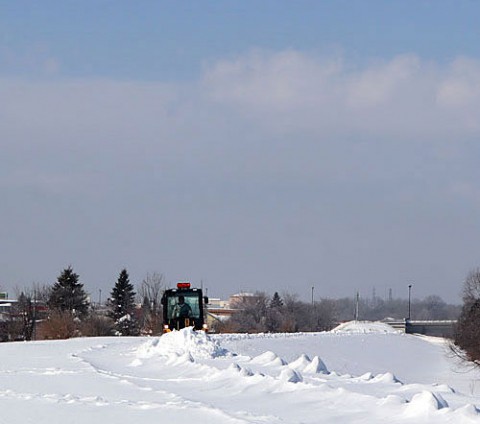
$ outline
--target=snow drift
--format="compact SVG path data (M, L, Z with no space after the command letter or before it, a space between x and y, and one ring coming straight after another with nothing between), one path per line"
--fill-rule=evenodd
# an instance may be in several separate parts
M109 421L115 423L180 421L211 424L280 423L397 423L479 423L479 371L465 367L447 355L447 348L439 342L432 343L427 339L388 331L378 324L350 323L327 333L236 335L211 335L186 329L156 338L99 338L27 343L5 343L0 345L0 399L2 423L35 422L41 424L79 423L102 424Z
M167 333L160 337L148 341L137 349L137 356L140 358L147 358L155 356L161 356L170 358L175 357L183 357L188 356L193 359L204 358L213 358L226 355L229 353L220 346L218 342L213 340L203 331L195 331L191 328L186 328L179 331L175 331Z

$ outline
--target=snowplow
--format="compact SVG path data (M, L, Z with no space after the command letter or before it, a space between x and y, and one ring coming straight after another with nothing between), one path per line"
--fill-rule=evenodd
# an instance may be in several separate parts
M208 329L205 319L205 313L204 309L208 301L208 297L203 296L202 289L198 288L192 288L190 282L178 282L176 288L166 289L162 297L163 317L163 332L166 333L175 330L179 330L188 327L192 327L196 330L200 330L207 331Z

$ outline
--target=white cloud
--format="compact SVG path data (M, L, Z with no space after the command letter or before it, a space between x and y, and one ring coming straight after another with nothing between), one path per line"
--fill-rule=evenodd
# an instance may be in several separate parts
M57 176L70 167L80 175L84 174L80 160L90 165L88 171L116 179L114 167L120 167L120 173L154 174L172 179L190 175L237 180L245 178L315 178L321 175L344 179L370 178L392 172L400 178L407 172L400 163L411 156L414 148L407 146L415 143L435 145L438 152L430 152L431 147L421 147L422 157L432 157L447 163L449 159L449 145L455 145L480 133L478 114L480 107L480 62L472 59L460 58L444 65L427 62L414 55L403 55L384 61L373 61L361 66L354 66L338 56L326 59L298 51L267 52L256 50L245 55L211 64L198 81L187 84L173 83L103 80L61 80L35 81L0 79L1 102L0 107L0 142L4 158L16 156L21 146L36 149L37 156L20 165L30 167L26 175L36 184L56 186ZM382 145L394 145L396 161ZM17 158L5 163L4 169L15 167ZM465 154L462 149L455 159Z
M398 92L409 86L418 75L416 75L420 68L420 61L417 56L410 55L408 56L399 56L386 63L374 64L364 70L360 70L345 78L349 81L346 87L346 105L355 110L377 106L384 107L391 106L397 99Z
M403 55L395 57L388 61L374 62L361 67L353 67L338 58L328 61L301 52L289 51L276 53L257 51L229 61L221 61L212 65L205 74L204 81L206 90L217 103L237 109L261 125L273 130L300 131L307 129L326 136L339 131L382 136L395 136L399 134L410 137L443 137L446 131L461 137L480 131L477 120L473 119L480 107L480 62L474 60L458 59L446 65L431 63L413 55ZM462 107L462 114L458 113L457 107Z
M256 50L230 60L220 60L207 67L199 80L190 84L103 80L65 80L33 81L0 79L2 98L0 109L3 145L13 138L46 143L96 139L109 144L129 143L135 137L137 142L165 143L174 138L177 144L190 143L188 137L201 137L217 128L220 132L230 127L242 132L247 128L273 135L286 134L293 138L302 133L326 140L339 134L371 137L417 139L460 139L478 134L480 130L478 115L480 108L480 61L461 57L447 64L430 63L414 55L403 55L382 61L373 61L362 66L354 66L338 56L327 59L294 50L271 52ZM54 61L51 70L57 66Z
M204 82L212 97L216 100L222 102L234 102L280 110L290 110L297 107L301 107L315 101L327 100L326 96L328 87L322 85L338 74L340 65L335 59L327 62L321 63L299 52L289 50L277 53L268 53L257 50L231 61L219 61L206 71L204 78ZM316 99L317 94L321 95L321 99ZM316 92L311 92L313 87Z
M478 107L480 102L480 62L465 58L459 58L451 63L446 73L444 80L440 82L438 89L438 101L440 105L449 108Z

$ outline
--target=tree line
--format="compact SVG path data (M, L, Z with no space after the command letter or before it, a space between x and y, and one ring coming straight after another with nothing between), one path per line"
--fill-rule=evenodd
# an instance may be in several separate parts
M156 273L150 274L142 281L137 294L126 269L121 270L105 306L92 304L78 276L70 265L62 271L53 285L35 286L31 289L18 292L17 301L11 307L7 319L0 322L0 341L15 340L50 339L62 339L79 336L129 336L159 334L161 330L161 298L165 284L164 275Z
M83 285L72 267L66 267L52 286L38 286L18 293L16 304L12 308L11 319L0 323L0 340L58 339L79 336L106 336L111 335L126 336L162 334L161 297L165 288L164 275L156 273L148 275L141 283L136 292L126 269L121 270L105 305L96 305L90 302ZM476 333L480 317L480 270L468 277L463 306L446 304L439 296L431 295L422 300L414 299L410 305L406 299L356 298L329 299L324 298L314 302L301 301L296 294L274 292L273 297L264 292L241 296L231 306L235 311L228 320L213 320L213 330L219 332L276 332L321 331L329 330L339 323L357 318L363 320L404 319L411 307L411 319L460 319L455 343L464 350L468 344L467 340L480 340Z
M400 299L394 299L384 300L380 298L365 299L361 298L322 299L312 302L301 301L295 294L284 293L281 297L277 291L271 298L266 292L258 292L252 295L240 296L233 306L237 311L228 320L215 323L215 330L223 332L287 332L310 331L326 331L330 330L340 323L356 319L369 321L386 320L403 320L408 316L409 306L408 300ZM456 320L461 312L461 306L447 304L439 296L431 295L422 300L414 299L411 303L411 318L421 320Z

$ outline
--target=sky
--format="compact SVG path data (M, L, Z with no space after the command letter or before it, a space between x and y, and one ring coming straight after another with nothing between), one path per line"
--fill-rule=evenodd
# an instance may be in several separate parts
M110 292L122 268L128 269L132 283L139 284L149 274L162 273L170 286L183 279L208 289L209 296L224 298L239 291L292 292L304 299L329 297L380 296L407 297L410 283L414 299L435 294L452 303L460 303L462 282L470 270L480 266L480 169L477 165L480 129L480 3L469 1L324 1L145 1L140 4L126 1L0 1L0 290L11 292L34 283L53 284L62 270L71 265L93 298Z

